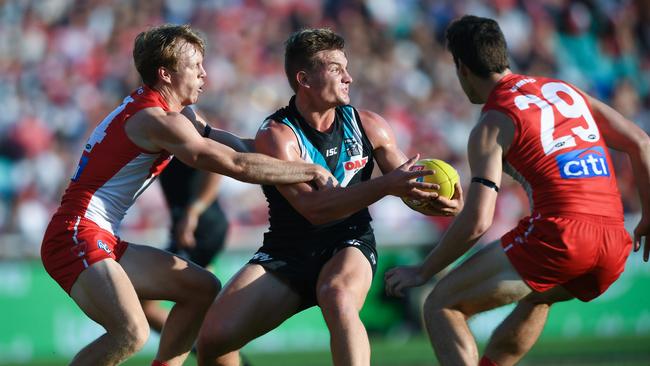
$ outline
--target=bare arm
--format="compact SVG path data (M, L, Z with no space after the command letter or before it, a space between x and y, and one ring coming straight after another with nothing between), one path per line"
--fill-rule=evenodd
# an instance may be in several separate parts
M635 124L624 117L614 109L594 98L587 96L588 100L592 108L596 122L603 135L608 146L625 153L629 156L642 207L642 217L634 231L634 248L636 252L640 249L642 237L646 240L650 232L650 139L646 133ZM644 246L644 261L648 261L650 254L650 244L646 242Z
M379 167L383 174L388 174L402 164L407 160L405 154L401 151L397 145L395 136L393 130L385 120L380 116L370 111L360 110L359 112L364 128L369 139L373 145L373 152ZM451 200L434 194L427 200L428 204L425 208L420 210L421 213L432 216L440 216L438 215L452 216L458 214L464 205L462 194L462 189L458 183L454 196Z
M403 289L423 284L436 274L458 259L472 247L488 229L492 223L497 197L496 191L484 185L477 183L472 183L468 189L466 205L443 235L439 243L428 255L420 266L410 267L399 267L387 272L386 277L386 289L388 294L401 296ZM500 186L502 174L502 157L504 153L504 146L510 146L514 129L512 123L502 114L494 112L487 112L471 133L468 143L468 155L472 176L487 179Z
M249 153L239 153L227 146L210 139L202 138L189 120L181 113L166 112L158 108L149 108L139 112L130 119L126 127L128 136L137 144L152 151L165 150L173 154L183 162L195 168L230 176L241 181L260 184L284 184L314 181L319 185L323 186L334 177L318 165L298 162L292 163L272 158L261 154Z
M414 195L418 197L429 197L434 194L414 190L418 187L431 187L431 185L412 181L415 177L431 173L427 171L411 172L407 170L416 160L407 161L406 157L394 155L391 163L401 168L394 170L394 173L346 187L339 186L324 190L317 190L306 184L295 184L276 187L298 212L314 224L322 224L348 216L366 207L387 195ZM267 121L258 132L256 139L256 147L257 151L288 161L301 161L299 149L295 135L286 125L272 121Z
M176 226L176 238L179 246L187 248L193 248L196 243L194 234L198 224L199 218L203 213L216 199L218 194L219 184L221 180L221 175L207 172L199 172L201 175L200 185L198 189L198 193L185 209L184 215L178 222Z

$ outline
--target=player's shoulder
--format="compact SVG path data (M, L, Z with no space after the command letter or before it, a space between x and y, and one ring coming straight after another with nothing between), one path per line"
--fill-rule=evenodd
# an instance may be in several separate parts
M476 127L504 127L513 126L514 122L510 115L506 111L495 109L489 109L482 112L476 125Z
M380 115L372 111L364 109L358 109L357 111L359 115L362 124L367 133L371 134L375 131L379 132L390 127L387 121Z
M260 126L255 137L256 144L261 143L266 145L279 147L294 143L296 142L296 137L293 131L287 124L269 117Z
M162 108L157 106L150 107L144 108L138 111L132 116L129 119L132 121L137 121L140 123L162 127L176 122L180 120L186 120L187 118L182 113L173 111L166 111Z
M507 114L499 110L488 110L483 112L482 112L477 123L470 133L470 141L483 138L490 135L495 136L499 143L504 146L509 146L512 142L516 134L516 125L514 120Z

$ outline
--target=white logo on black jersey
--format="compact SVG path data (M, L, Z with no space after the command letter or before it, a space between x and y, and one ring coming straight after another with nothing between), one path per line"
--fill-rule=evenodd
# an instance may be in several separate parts
M263 252L258 252L256 253L255 253L252 259L252 260L263 261L269 261L274 259L268 254Z

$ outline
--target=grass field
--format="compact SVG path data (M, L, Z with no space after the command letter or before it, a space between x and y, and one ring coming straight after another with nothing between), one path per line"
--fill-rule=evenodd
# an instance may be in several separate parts
M650 366L650 337L636 337L634 338L600 339L584 339L560 342L540 341L519 365L525 366L558 365L585 366L589 365L606 366ZM438 365L426 339L422 337L418 337L403 343L375 339L372 343L373 354L372 359L372 366L427 366ZM322 366L331 365L330 352L322 351L317 352L285 353L281 352L267 353L247 353L248 358L253 366ZM31 366L43 366L66 365L65 360L55 360L47 362L19 364ZM123 365L132 366L149 365L150 359L135 358L128 361ZM184 365L189 366L197 365L194 358L190 357ZM17 364L3 364L0 360L0 365L19 365Z

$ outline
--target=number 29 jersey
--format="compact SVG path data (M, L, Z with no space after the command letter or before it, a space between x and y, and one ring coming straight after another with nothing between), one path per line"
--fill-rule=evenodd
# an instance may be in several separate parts
M515 128L514 138L504 160L504 171L520 182L528 194L532 211L548 217L564 213L578 213L623 219L623 209L611 159L604 139L599 130L587 101L579 91L565 82L548 78L509 74L501 79L488 98L482 112L496 110L505 114L513 121Z

